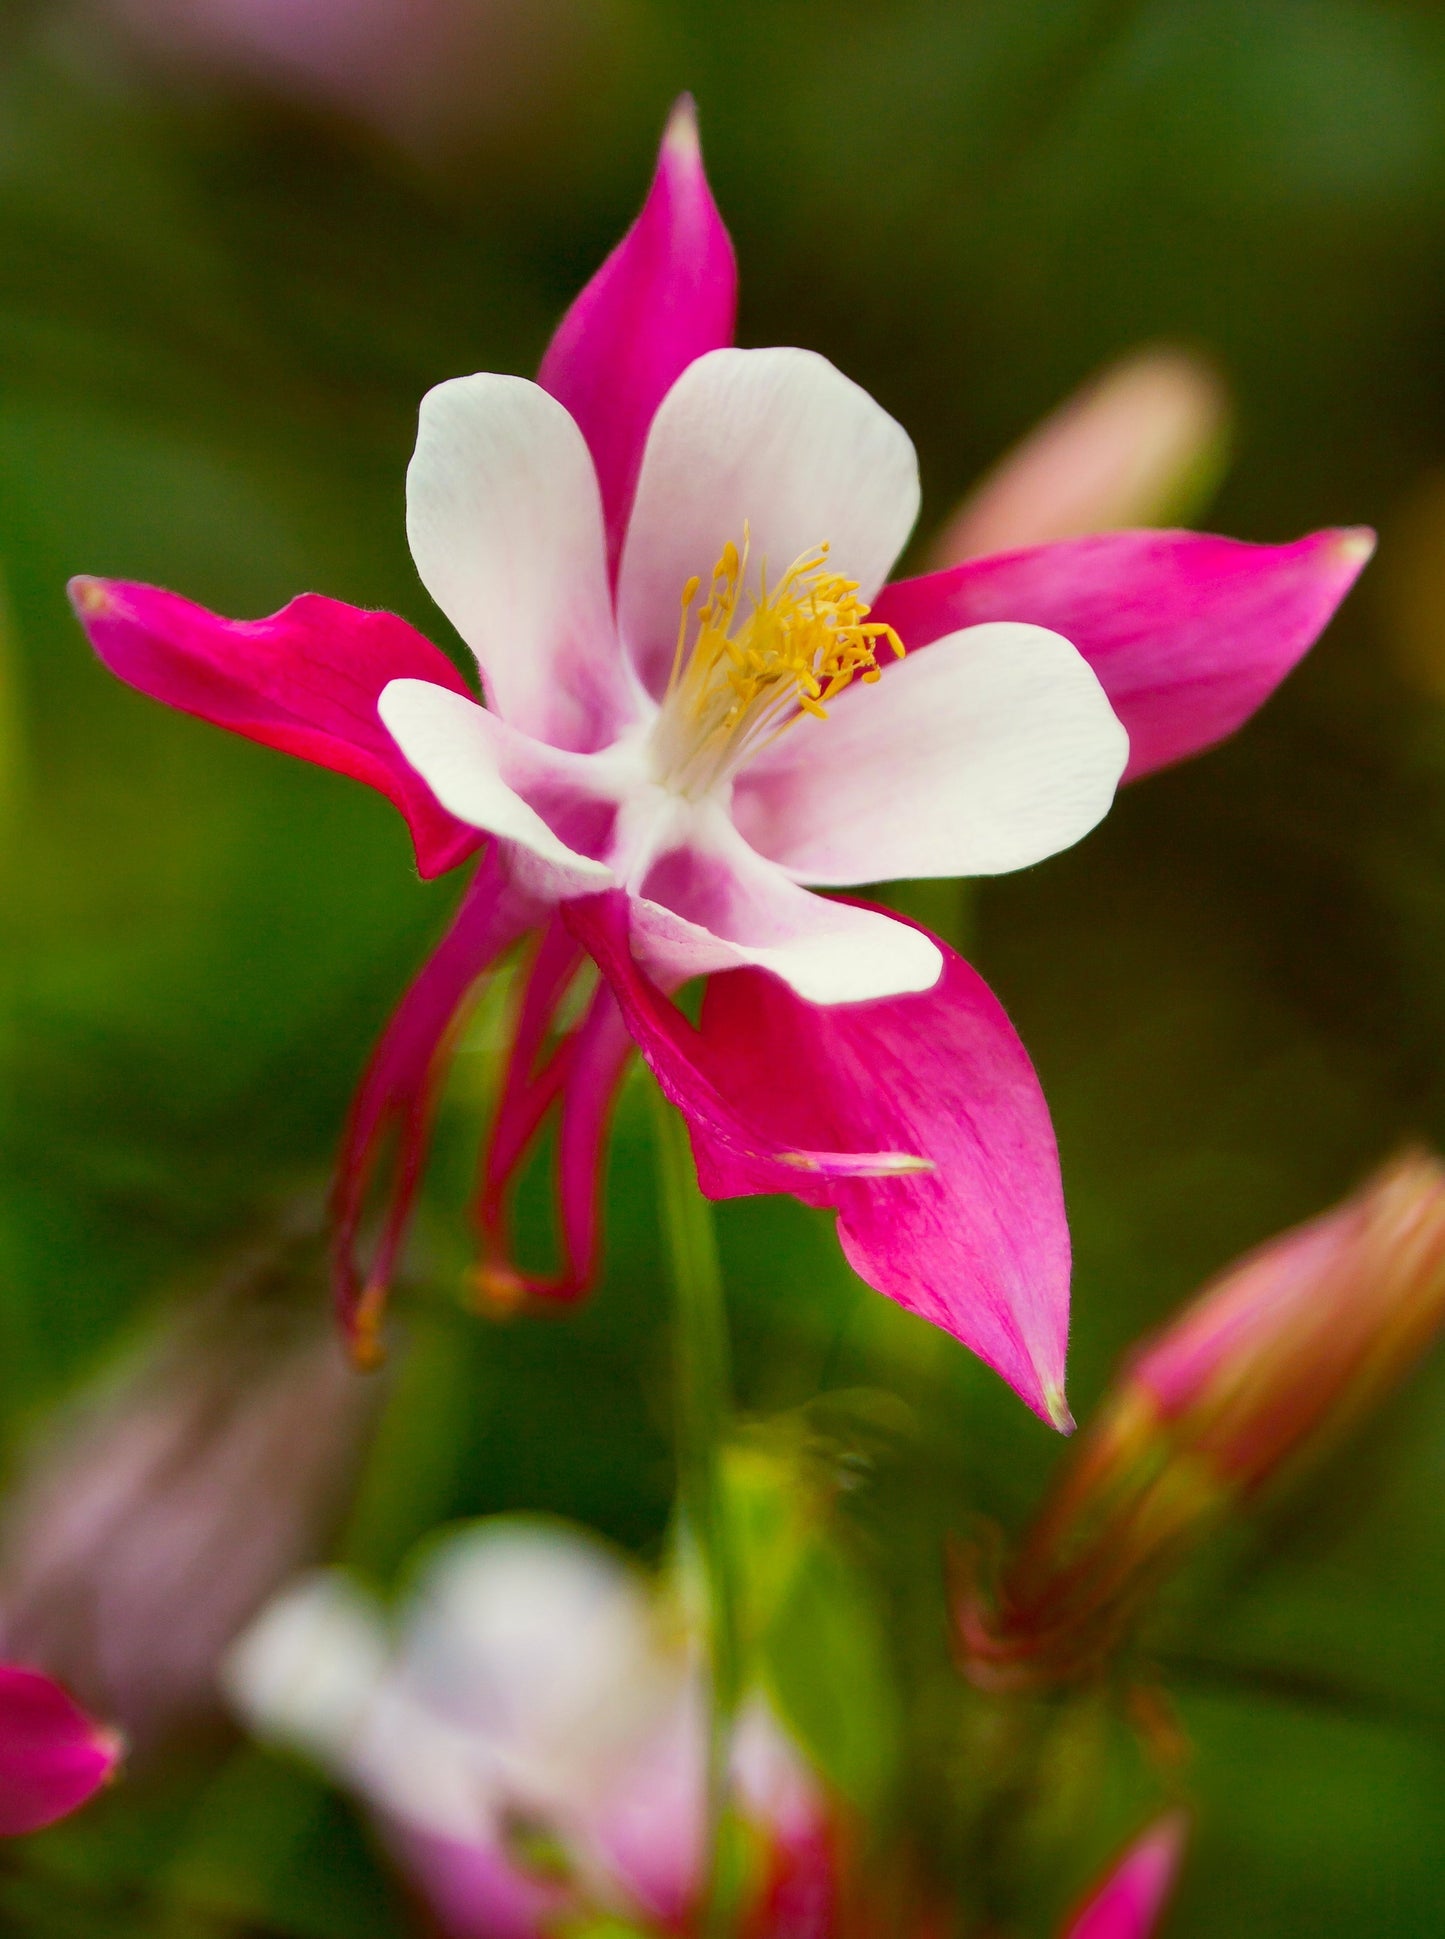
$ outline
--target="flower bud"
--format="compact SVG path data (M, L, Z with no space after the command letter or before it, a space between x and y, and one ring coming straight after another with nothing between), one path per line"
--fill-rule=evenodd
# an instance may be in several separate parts
M121 1724L133 1748L143 1753L216 1708L215 1674L220 1653L283 1579L314 1558L332 1531L377 1397L375 1384L354 1375L333 1335L324 1291L320 1213L309 1203L287 1209L279 1230L246 1248L185 1310L168 1312L122 1369L113 1370L47 1424L0 1513L0 1651L60 1676L92 1710Z
M935 549L935 562L942 567L991 553L1136 526L1176 521L1206 497L1222 466L1228 431L1228 398L1220 378L1200 357L1182 350L1154 347L1133 352L1095 376L1000 460L958 509Z
M1270 1242L1229 1270L1164 1330L1137 1350L1078 1443L1020 1551L1001 1571L994 1606L981 1594L976 1563L964 1566L957 1609L966 1672L980 1688L1014 1688L1067 1679L1093 1668L1120 1641L1149 1592L1209 1526L1289 1466L1314 1457L1396 1386L1445 1320L1445 1168L1430 1154L1408 1152L1337 1209Z

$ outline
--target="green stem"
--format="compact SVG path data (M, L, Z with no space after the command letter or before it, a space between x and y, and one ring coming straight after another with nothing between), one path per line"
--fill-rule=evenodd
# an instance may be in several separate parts
M739 1619L724 1492L722 1456L731 1420L730 1357L726 1310L711 1206L697 1187L690 1147L682 1120L658 1090L654 1097L663 1222L671 1261L674 1296L674 1388L678 1502L684 1537L692 1543L703 1584L710 1694L707 1781L707 1810L702 1932L716 1939L732 1931L732 1896L725 1857L729 1818L729 1770L732 1729L741 1693Z

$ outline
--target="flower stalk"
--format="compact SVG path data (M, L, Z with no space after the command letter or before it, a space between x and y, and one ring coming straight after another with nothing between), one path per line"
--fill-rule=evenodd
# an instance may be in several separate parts
M742 1688L738 1593L731 1549L722 1462L731 1416L731 1370L726 1308L711 1205L698 1188L684 1120L655 1088L654 1113L662 1219L669 1256L674 1303L673 1323L675 1435L679 1521L700 1577L709 1695L706 1801L700 1932L715 1939L731 1931L735 1881L728 1863L732 1734Z

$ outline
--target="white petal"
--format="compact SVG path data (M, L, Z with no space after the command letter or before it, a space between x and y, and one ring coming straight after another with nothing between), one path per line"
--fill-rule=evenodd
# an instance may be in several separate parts
M827 540L832 567L860 583L863 598L871 600L908 537L920 504L916 455L907 434L868 394L815 353L793 348L712 351L690 365L663 400L649 432L618 579L619 629L644 683L655 696L664 689L675 648L683 587L696 574L705 584L725 545L750 532L753 591L763 562L774 582L797 556Z
M483 373L442 383L421 404L417 443L407 476L407 531L415 563L427 590L477 656L491 707L512 726L557 746L590 751L615 738L619 724L636 712L611 617L601 499L592 461L578 426L564 408L534 383L512 376Z
M802 719L740 776L732 809L749 842L802 881L832 886L915 877L997 874L1026 866L1075 843L1106 814L1128 757L1128 739L1093 672L1069 641L1045 629L1023 623L992 622L953 633L895 664L871 687L856 683L831 703L828 720Z
M660 1680L671 1690L646 1589L636 1571L601 1542L548 1523L505 1517L476 1525L444 1541L417 1586L406 1616L403 1674L415 1699L498 1752L551 1775L565 1790L580 1784L595 1749L650 1723Z
M658 859L632 904L632 939L637 959L665 989L695 976L746 965L770 969L807 1001L828 1004L868 1000L932 988L942 970L941 952L927 935L882 913L826 899L798 886L784 871L754 853L729 825L708 829L700 840Z
M462 820L518 847L533 859L528 882L541 893L558 897L594 893L611 885L614 877L605 865L567 845L531 803L542 800L555 820L584 822L606 806L588 786L588 757L563 753L514 732L485 709L455 693L422 680L404 679L389 682L378 702L379 715L406 758L428 784L443 807Z
M221 1681L227 1698L249 1728L259 1736L293 1746L327 1765L342 1766L387 1675L388 1638L375 1604L338 1571L321 1571L297 1581L273 1600L233 1644L222 1664Z

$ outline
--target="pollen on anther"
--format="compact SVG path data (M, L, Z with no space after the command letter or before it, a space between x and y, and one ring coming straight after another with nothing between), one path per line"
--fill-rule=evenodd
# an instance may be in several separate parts
M702 604L695 604L705 581L691 576L682 592L680 621L665 710L659 777L686 794L710 789L805 716L826 720L829 705L856 679L871 685L880 678L878 655L884 644L901 659L904 647L893 627L868 620L869 607L859 596L859 582L827 568L831 550L826 541L797 556L779 578L770 581L766 558L758 563L755 592L747 596L752 538L745 522L741 546L728 540L716 560Z

